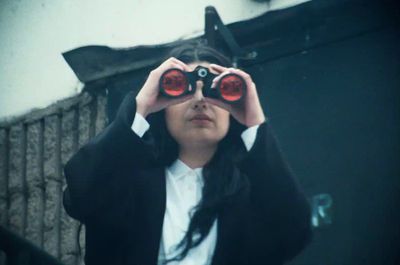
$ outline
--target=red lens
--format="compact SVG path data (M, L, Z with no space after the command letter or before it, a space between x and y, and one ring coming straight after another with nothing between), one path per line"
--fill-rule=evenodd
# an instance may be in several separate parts
M186 78L186 77L182 71L173 69L165 73L162 78L161 83L163 91L168 95L173 96L179 96L183 94L186 90L188 86L188 82Z
M244 91L244 82L239 76L235 75L227 75L221 79L219 87L220 93L222 98L227 101L236 101L240 99L243 95Z

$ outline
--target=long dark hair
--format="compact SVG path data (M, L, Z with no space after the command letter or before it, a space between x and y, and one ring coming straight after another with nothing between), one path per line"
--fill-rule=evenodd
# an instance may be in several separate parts
M245 128L230 116L230 123L227 135L219 142L217 150L209 162L203 168L203 172L204 184L202 192L202 199L196 207L189 224L188 230L182 240L178 245L180 253L165 262L182 260L188 253L190 249L199 245L205 238L208 234L214 221L222 210L237 199L243 193L247 193L249 188L249 184L246 176L242 175L236 164L245 151L240 135ZM155 142L156 155L162 166L169 166L178 158L179 146L169 133L165 121L165 112L161 111L148 117L149 121L154 129L152 132ZM221 65L227 67L232 65L228 57L215 49L208 46L200 41L186 43L171 50L167 57L174 57L186 63L204 61Z

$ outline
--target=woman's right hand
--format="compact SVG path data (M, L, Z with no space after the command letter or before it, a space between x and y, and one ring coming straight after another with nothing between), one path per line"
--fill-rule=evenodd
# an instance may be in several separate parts
M171 68L177 68L184 71L189 71L191 70L186 64L179 60L173 57L171 57L163 62L160 66L155 69L151 71L145 83L139 92L136 97L137 111L141 115L146 118L147 115L152 113L157 112L171 105L177 104L183 102L187 100L193 96L191 94L176 98L168 98L161 95L159 91L159 80L162 74L167 70Z

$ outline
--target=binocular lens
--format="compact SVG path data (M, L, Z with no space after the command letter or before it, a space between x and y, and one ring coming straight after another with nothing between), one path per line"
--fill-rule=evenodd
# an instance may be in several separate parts
M236 75L228 75L224 77L223 77L220 82L219 88L221 96L224 100L232 102L241 99L244 93L244 87L245 85L243 80L241 79Z
M162 86L163 90L167 95L175 97L178 96L182 95L186 90L188 86L188 82L186 77L183 72L174 69L167 72L163 75L162 82Z

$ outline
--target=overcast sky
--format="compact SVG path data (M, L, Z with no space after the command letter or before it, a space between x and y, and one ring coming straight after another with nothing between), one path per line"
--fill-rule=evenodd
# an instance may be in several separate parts
M81 91L82 85L62 57L61 53L79 47L89 45L104 45L112 47L123 48L146 44L156 44L170 42L182 37L195 36L202 34L204 27L204 7L211 4L216 7L224 23L230 23L255 17L260 15L269 10L284 8L304 2L309 0L275 0L269 5L265 2L259 2L252 0L172 0L168 1L150 0L32 0L0 0L0 120L26 113L35 108L43 108L58 100L75 95Z

